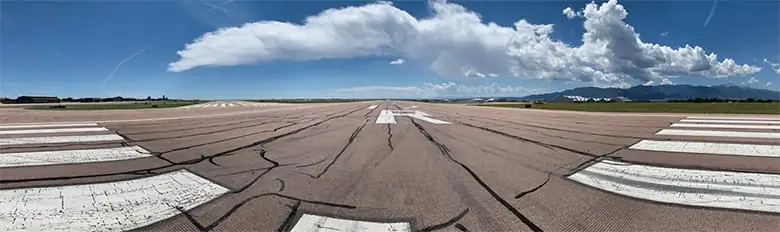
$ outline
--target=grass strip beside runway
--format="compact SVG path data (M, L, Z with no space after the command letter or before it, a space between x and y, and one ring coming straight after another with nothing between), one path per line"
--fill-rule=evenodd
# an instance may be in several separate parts
M680 113L721 113L744 114L780 114L780 103L776 102L768 103L678 103L656 102L650 102L648 103L560 103L532 104L531 108L538 109L563 110L598 112L657 112ZM505 107L512 108L525 108L525 104L478 104L477 106Z
M196 104L204 102L189 102L159 102L137 103L117 103L95 104L71 105L47 105L33 106L25 107L25 109L46 110L109 110L132 109L144 109L165 108L169 108L178 107Z

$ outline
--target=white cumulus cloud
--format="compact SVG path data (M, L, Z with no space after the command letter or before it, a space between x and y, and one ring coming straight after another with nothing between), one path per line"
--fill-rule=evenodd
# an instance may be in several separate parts
M488 97L493 96L523 96L538 93L538 89L529 89L518 86L503 86L496 83L492 83L488 85L465 85L452 82L445 82L441 83L427 83L421 86L366 86L338 89L333 91L332 96L337 97L376 98L404 98L419 97L423 98L438 97L461 97L484 96Z
M743 83L750 84L755 84L760 82L759 80L754 77L752 77L747 81Z
M512 26L504 26L489 22L483 22L480 15L460 5L440 0L429 1L433 15L419 19L385 1L335 9L329 9L308 17L300 24L275 21L259 21L236 27L223 28L204 34L177 52L181 59L169 64L169 71L180 72L200 67L243 65L275 60L296 61L384 56L400 57L406 61L424 64L438 75L448 77L482 77L489 75L551 80L575 81L607 86L622 86L654 80L658 82L678 76L700 76L718 78L749 75L761 71L759 67L742 64L728 58L719 58L717 54L705 51L702 47L691 45L675 48L663 45L643 42L633 27L624 21L628 15L626 9L615 0L598 4L593 2L577 13L569 7L563 11L566 17L576 20L584 20L583 44L575 47L549 37L553 31L553 24L535 24L524 19L517 20Z
M772 86L772 82L768 81L767 80L766 86L768 87Z
M399 59L401 58L398 59L391 62L390 63L390 64L394 65L401 64L402 64L406 61L403 59Z
M779 75L780 75L780 64L771 62L768 59L764 58L763 61L765 64L769 65L772 70Z

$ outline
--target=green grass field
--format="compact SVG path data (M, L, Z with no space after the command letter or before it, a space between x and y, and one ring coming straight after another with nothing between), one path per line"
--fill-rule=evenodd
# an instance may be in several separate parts
M648 103L559 103L533 104L531 108L538 109L565 110L599 112L658 112L681 113L721 113L744 114L780 114L780 103L776 102L770 103L676 103L654 102ZM478 106L502 107L515 108L525 108L525 104L478 104Z
M279 99L277 100L273 99L270 99L266 100L249 100L247 101L256 102L277 103L340 103L355 102L368 101L370 100L354 99L312 99L308 100L298 99Z
M160 102L138 103L122 103L86 104L64 105L47 105L31 106L25 107L25 109L44 110L110 110L133 109L151 109L170 108L198 104L204 102L185 101L187 102Z

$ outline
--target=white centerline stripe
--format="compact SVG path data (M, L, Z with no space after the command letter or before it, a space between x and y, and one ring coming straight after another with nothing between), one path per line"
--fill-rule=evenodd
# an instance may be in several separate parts
M374 109L378 107L378 105L371 105L367 108L370 109Z
M726 155L747 156L774 157L780 157L780 145L766 145L746 144L724 143L695 142L683 141L667 141L643 140L633 145L628 149L653 151L670 152L696 153L703 154L713 154Z
M780 117L771 118L761 117L718 117L698 116L688 116L690 117L686 117L686 119L706 119L725 120L776 120L780 121Z
M393 112L389 110L382 110L377 118L377 119L375 122L375 124L396 124L396 120L395 120Z
M364 221L350 220L321 216L317 215L303 214L291 230L291 232L306 232L321 231L320 228L328 228L337 231L362 232L394 231L403 232L411 231L410 223L406 222L387 223Z
M95 123L15 123L13 124L0 124L0 129L16 129L35 128L58 127L79 127L92 126L96 126L99 124Z
M725 137L729 137L752 138L775 138L780 139L780 133L766 132L748 132L726 131L721 131L699 130L688 130L668 129L664 129L656 133L656 135L670 135L693 136L702 136Z
M697 170L666 168L607 161L602 161L568 177L573 180L593 187L614 193L647 200L684 205L724 208L780 213L780 175L772 174L742 173L734 172Z
M72 136L65 136L43 137L14 138L0 138L0 145L14 145L35 144L58 143L77 143L86 142L109 141L120 141L124 140L121 136L114 134L109 134L105 135L94 135Z
M47 129L41 129L19 130L12 130L0 131L0 135L26 134L31 134L54 133L63 133L86 132L99 132L110 131L106 128L102 127L93 127L91 128L69 128Z
M739 129L780 129L780 125L774 126L776 125L743 125L721 124L697 124L679 123L675 123L670 126L673 127L677 127L700 128L716 128Z
M688 119L681 119L680 122L686 122L691 123L689 122L702 123L715 123L736 124L780 124L780 121L772 121L764 120L766 121L748 120L710 120Z
M115 182L67 186L0 190L0 231L8 232L37 231L87 232L96 231L126 231L142 227L180 214L178 208L184 211L189 210L227 193L229 189L220 186L185 170L181 170L146 178Z
M35 152L11 153L0 153L0 167L12 167L62 164L85 163L110 161L125 160L148 157L152 156L149 152L139 146L125 147L96 149L72 150L45 151Z

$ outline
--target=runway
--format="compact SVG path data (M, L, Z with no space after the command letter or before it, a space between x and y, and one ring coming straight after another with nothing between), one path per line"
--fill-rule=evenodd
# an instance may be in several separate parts
M456 231L776 231L780 223L780 116L593 113L500 108L396 101L369 102L322 104L268 104L249 107L192 107L172 109L83 112L0 109L0 231Z

